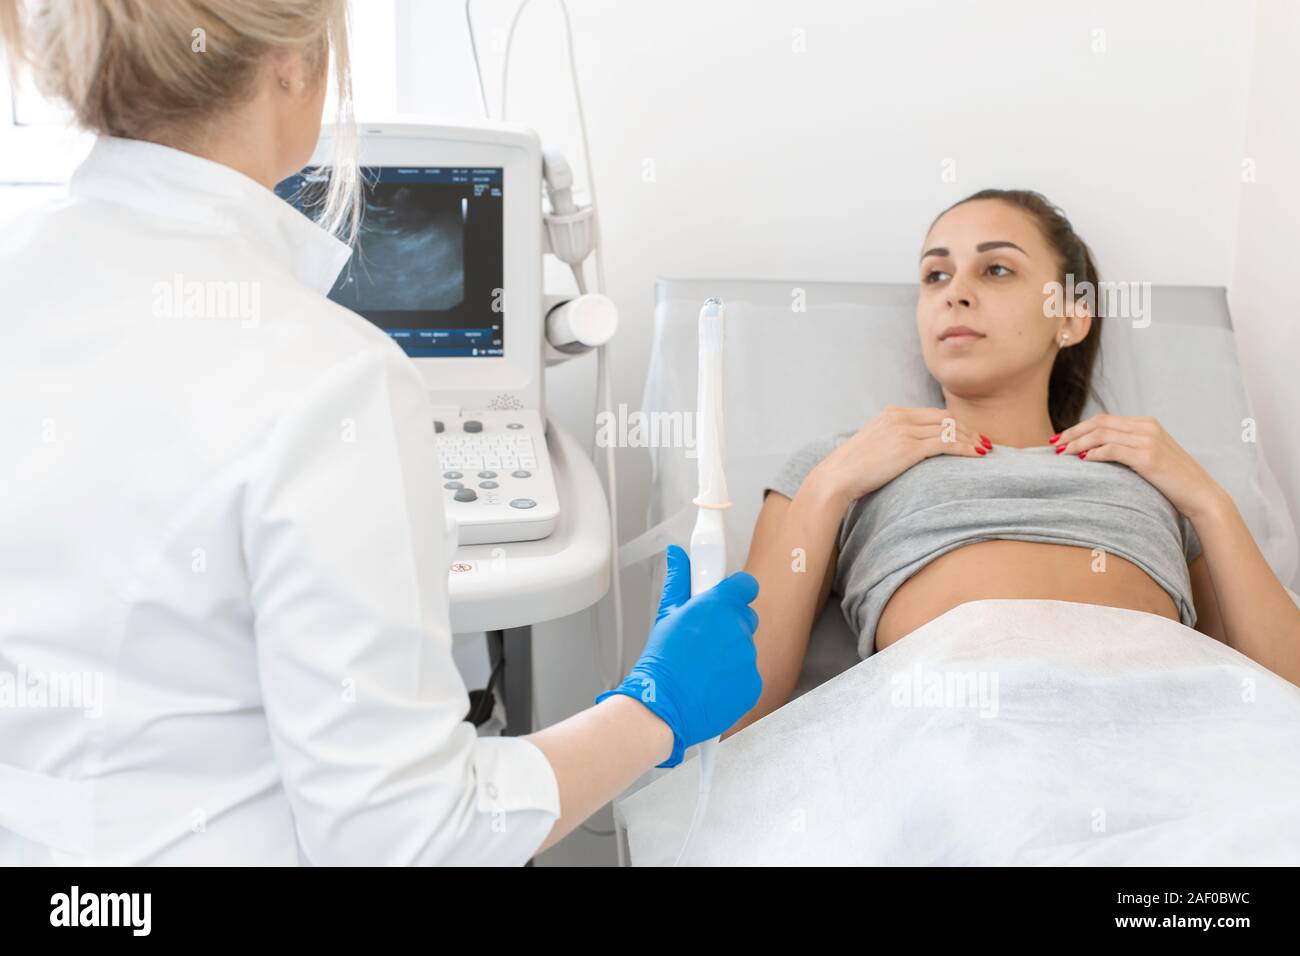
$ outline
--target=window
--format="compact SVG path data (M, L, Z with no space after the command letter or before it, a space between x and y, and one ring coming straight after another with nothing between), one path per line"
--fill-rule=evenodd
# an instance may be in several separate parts
M91 146L92 137L75 129L70 123L65 111L43 99L26 83L12 84L6 64L0 61L0 185L10 186L63 184Z
M12 84L6 62L0 57L0 191L14 193L3 187L24 186L62 187L93 144L93 135L76 130L65 109L42 98L27 80ZM395 43L396 31L393 0L379 0L367 5L365 17L353 17L352 41L354 92L358 116L391 115L396 105ZM334 97L331 92L325 111L326 121L334 118ZM13 197L0 196L0 206Z

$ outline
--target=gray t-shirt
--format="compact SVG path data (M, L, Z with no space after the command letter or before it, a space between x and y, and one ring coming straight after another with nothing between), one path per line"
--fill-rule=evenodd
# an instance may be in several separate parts
M1189 519L1179 514L1166 497L1133 470L1117 462L1097 462L1057 453L1051 444L1020 449L1000 445L984 457L941 455L927 458L849 507L838 532L839 558L833 589L842 596L843 613L859 635L859 652L865 659L874 647L876 625L892 594L921 568L948 551L981 540L1010 539L1098 548L1122 557L1146 571L1172 598L1184 625L1196 624L1188 564L1200 554L1201 544ZM849 436L849 432L808 443L793 454L767 487L793 499L808 472Z

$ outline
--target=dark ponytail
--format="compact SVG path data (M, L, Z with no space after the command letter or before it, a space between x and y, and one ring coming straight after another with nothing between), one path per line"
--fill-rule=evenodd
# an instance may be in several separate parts
M985 189L962 200L948 209L976 200L1000 200L1023 210L1031 216L1057 256L1063 284L1067 275L1073 275L1076 290L1086 281L1094 291L1094 312L1090 332L1081 343L1059 349L1050 374L1048 390L1048 412L1055 430L1060 431L1079 422L1090 393L1102 403L1092 386L1093 372L1100 350L1104 308L1100 276L1090 249L1077 233L1061 209L1036 191Z

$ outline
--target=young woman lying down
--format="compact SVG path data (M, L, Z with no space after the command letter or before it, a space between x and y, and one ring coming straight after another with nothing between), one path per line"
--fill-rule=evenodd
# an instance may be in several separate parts
M1051 283L1096 290L1100 281L1089 249L1059 209L1035 192L988 190L955 204L934 222L922 247L916 324L926 365L943 390L944 408L887 408L854 434L829 437L798 450L768 487L745 568L760 581L756 643L764 687L758 703L731 734L787 703L801 670L810 631L834 587L866 658L963 602L987 598L1054 599L1131 609L1164 616L1209 635L1300 685L1300 611L1266 562L1228 493L1151 418L1101 414L1081 421L1104 324L1086 294L1053 310Z

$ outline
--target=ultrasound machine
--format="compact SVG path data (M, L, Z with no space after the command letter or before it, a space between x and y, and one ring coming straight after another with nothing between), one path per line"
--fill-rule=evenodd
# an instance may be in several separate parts
M556 526L560 508L547 445L543 382L547 301L543 294L542 151L535 132L503 124L454 127L408 124L359 125L364 212L353 254L329 296L387 332L416 364L430 392L434 409L430 423L439 451L439 484L461 545L535 540L548 536ZM325 180L332 145L327 131L307 169L278 185L277 193L309 214L316 207L302 199ZM586 341L568 342L570 353L604 343L612 329Z

